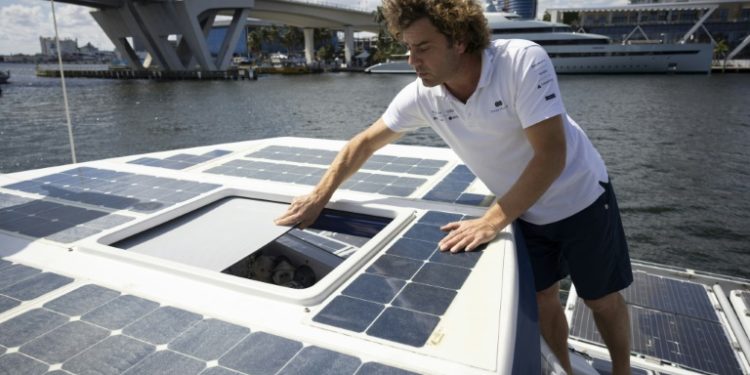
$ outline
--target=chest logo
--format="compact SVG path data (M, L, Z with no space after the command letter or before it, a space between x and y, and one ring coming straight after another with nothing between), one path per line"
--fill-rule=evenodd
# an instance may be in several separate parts
M499 99L495 101L494 102L494 108L490 108L489 112L492 113L496 113L498 112L506 109L508 105L500 99Z
M446 120L450 121L456 119L460 118L459 117L455 112L456 111L452 109L448 109L443 111L437 110L431 110L432 118L434 121L445 122Z

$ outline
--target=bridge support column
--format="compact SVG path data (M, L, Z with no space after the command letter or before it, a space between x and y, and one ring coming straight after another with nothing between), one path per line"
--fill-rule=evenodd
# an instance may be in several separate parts
M237 44L240 35L244 29L249 10L245 8L246 9L239 9L235 10L232 21L228 29L218 55L218 66L219 70L226 70L231 62L232 56Z
M354 49L354 43L353 28L350 26L346 26L344 30L345 36L345 61L348 67L351 66Z
M123 0L122 7L103 9L92 12L92 16L102 28L120 53L134 70L149 67L141 64L131 45L126 40L130 37L142 40L149 54L145 61L155 61L162 70L178 71L194 69L196 62L203 71L227 70L250 9L255 6L254 0L215 0L211 1L195 0L151 2L147 3L134 0ZM227 32L216 60L213 59L206 40L216 15L221 10L233 10L233 20Z
M315 58L314 43L314 29L310 28L304 28L303 31L304 37L305 55L306 63L309 65L313 64Z

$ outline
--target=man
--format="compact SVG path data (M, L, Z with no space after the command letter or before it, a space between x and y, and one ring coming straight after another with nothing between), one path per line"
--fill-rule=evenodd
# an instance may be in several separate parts
M358 170L375 151L399 138L403 132L425 126L431 126L498 198L481 218L449 223L440 228L449 233L438 243L442 251L471 251L494 238L501 229L517 219L532 259L542 335L567 371L572 373L567 348L568 328L558 296L560 280L569 274L579 294L593 313L598 328L611 354L614 374L629 374L629 322L627 308L619 292L632 282L629 257L616 202L603 161L582 130L565 112L553 67L545 51L533 42L518 40L498 40L490 44L486 21L480 6L472 0L383 0L383 11L390 32L407 46L410 52L409 62L416 70L419 79L404 88L394 99L382 117L347 143L310 195L295 198L287 212L276 220L276 224L307 226L313 223L338 186Z

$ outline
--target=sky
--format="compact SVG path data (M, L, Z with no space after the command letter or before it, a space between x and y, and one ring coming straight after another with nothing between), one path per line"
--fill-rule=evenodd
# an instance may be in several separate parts
M54 32L50 2L39 0L0 0L0 54L5 55L22 53L27 54L35 54L41 52L39 36L54 37ZM112 50L114 47L89 13L92 9L80 6L55 3L58 26L61 39L69 38L78 40L78 45L83 47L87 42L102 50ZM540 16L546 8L568 7L600 6L626 4L628 0L538 0L538 8ZM309 2L362 7L366 9L374 9L382 0L303 0Z

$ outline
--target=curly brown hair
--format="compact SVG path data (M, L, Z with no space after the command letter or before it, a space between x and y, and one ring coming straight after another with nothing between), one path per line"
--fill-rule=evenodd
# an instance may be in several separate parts
M445 35L450 45L455 41L462 41L466 43L466 53L472 53L480 51L487 47L489 43L489 32L486 19L481 6L476 0L383 0L382 11L389 32L400 41L403 30L409 27L414 22L424 17L428 18L441 34Z

